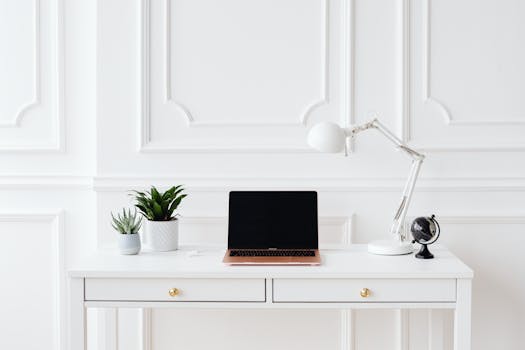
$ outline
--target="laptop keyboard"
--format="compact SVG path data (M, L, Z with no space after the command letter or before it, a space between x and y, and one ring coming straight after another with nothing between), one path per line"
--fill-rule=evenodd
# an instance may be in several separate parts
M230 257L314 257L316 252L312 250L230 250Z

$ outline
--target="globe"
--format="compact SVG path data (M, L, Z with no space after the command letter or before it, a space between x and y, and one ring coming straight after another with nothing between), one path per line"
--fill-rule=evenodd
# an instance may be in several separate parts
M426 246L433 243L439 238L440 228L438 223L435 218L435 214L430 217L419 217L414 220L411 225L411 232L414 239L413 243L418 242L416 243L422 244L421 250L416 254L416 258L427 259L432 259L434 256L430 252Z

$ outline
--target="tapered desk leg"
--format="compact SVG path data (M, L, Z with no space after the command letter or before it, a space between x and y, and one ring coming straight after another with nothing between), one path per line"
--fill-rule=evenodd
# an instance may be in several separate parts
M454 323L454 350L471 350L471 317L472 287L472 283L471 279L457 279L457 288L455 316Z
M86 341L86 316L84 304L84 278L71 278L69 281L69 332L68 343L69 345L68 350L87 350Z

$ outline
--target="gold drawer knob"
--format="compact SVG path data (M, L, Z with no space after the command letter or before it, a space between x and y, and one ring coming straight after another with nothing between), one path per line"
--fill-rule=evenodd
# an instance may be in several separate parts
M176 288L172 288L170 289L169 290L169 294L171 297L175 297L176 296L180 293L178 289Z
M369 297L371 293L369 289L367 288L363 288L360 292L361 297L365 298Z

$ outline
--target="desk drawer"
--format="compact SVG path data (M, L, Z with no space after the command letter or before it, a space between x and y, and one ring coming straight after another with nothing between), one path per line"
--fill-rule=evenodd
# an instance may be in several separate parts
M456 283L454 279L273 279L274 302L395 302L454 302L456 298ZM365 287L370 295L366 295Z
M167 279L142 278L138 279L130 278L87 278L85 282L85 300L92 301L160 301L182 302L186 301L193 302L227 302L232 301L265 302L265 279L197 279L193 278Z

